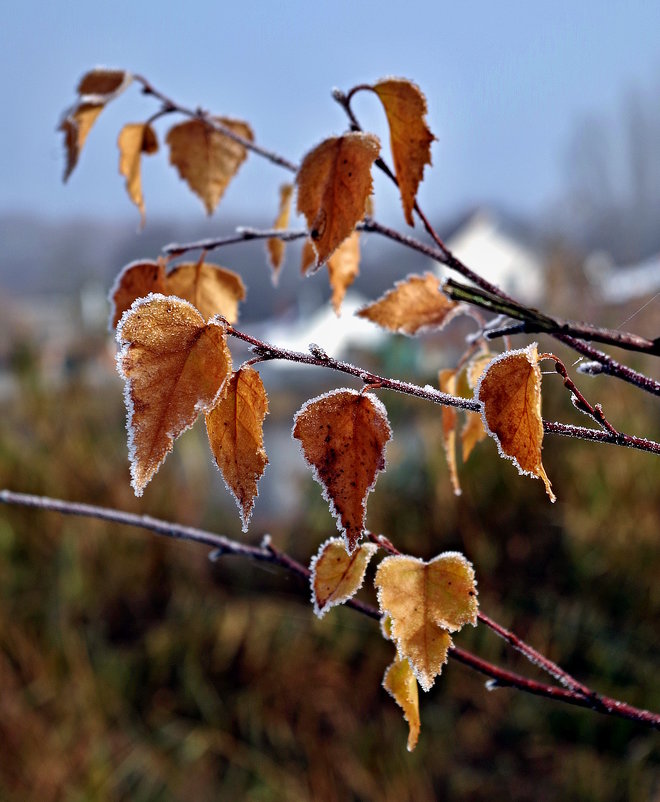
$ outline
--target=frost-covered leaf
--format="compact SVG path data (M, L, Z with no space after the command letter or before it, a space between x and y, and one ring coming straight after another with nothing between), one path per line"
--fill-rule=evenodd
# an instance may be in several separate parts
M304 157L296 178L297 190L297 211L305 216L317 255L316 262L317 266L325 262L344 239L349 236L359 221L364 217L368 198L372 189L371 166L379 154L380 144L376 136L362 133L348 133L343 136L326 139Z
M455 495L461 495L461 489L458 475L456 449L456 431L458 423L458 415L455 407L443 405L441 409L443 444L449 470L453 490ZM456 395L456 371L452 369L444 369L439 372L439 387L442 392L452 395Z
M316 262L316 254L312 240L308 238L304 242L301 254L301 272L304 276Z
M231 372L231 358L226 342L226 331L215 320L206 324L198 311L188 302L175 297L152 294L136 301L122 317L117 330L117 340L121 348L117 358L117 368L125 383L129 453L133 489L138 497L171 450L175 439L193 424L199 413L214 407Z
M522 473L542 479L551 502L556 500L541 460L543 429L541 413L541 373L538 363L537 344L533 343L525 349L505 352L491 361L483 373L477 389L477 396L483 404L482 414L487 431L497 442L501 454L511 459Z
M462 460L464 464L468 459L475 446L480 442L485 439L487 435L483 423L481 415L475 412L466 411L466 418L460 434L461 440Z
M280 188L280 196L278 216L273 226L275 230L285 230L289 224L292 195L293 195L293 185L289 184L283 184ZM285 244L281 239L275 238L267 240L267 249L271 265L273 269L273 279L276 282L283 261L285 249Z
M351 554L347 553L344 541L339 538L330 538L321 545L317 554L312 560L310 566L310 583L315 614L320 618L332 607L343 603L352 597L362 585L369 561L378 548L374 543L363 543Z
M390 131L390 142L395 172L399 186L406 223L413 225L413 211L417 189L423 177L424 166L431 163L431 144L435 138L428 127L426 120L427 106L425 97L417 85L407 79L389 78L377 82L373 87L384 107Z
M392 637L396 642L399 655L409 659L418 680L424 690L429 690L446 661L451 642L449 631L454 631L469 623L476 625L478 606L474 570L464 556L456 552L446 552L427 562L406 555L386 557L379 565L375 579L381 613L392 617Z
M263 422L268 410L268 398L261 379L257 371L248 366L241 368L233 374L220 400L206 415L206 425L209 442L215 461L236 501L240 511L244 532L247 530L257 492L257 484L263 473L268 460L263 444Z
M66 163L63 179L66 182L76 165L91 128L106 104L118 96L131 83L132 75L125 71L98 67L88 72L81 79L77 87L78 101L65 112L58 128L64 135Z
M130 307L134 300L145 296L152 292L167 295L175 295L193 304L206 320L219 313L231 323L238 319L238 304L245 298L245 288L241 279L236 273L214 264L204 262L182 263L166 274L163 261L145 261L132 262L124 268L118 276L110 294L110 299L112 304L111 325L114 329L124 312Z
M293 436L300 441L305 459L313 469L315 479L321 484L325 498L329 501L331 513L336 517L338 529L344 533L349 552L354 550L363 533L366 516L366 499L374 486L378 473L385 469L384 448L392 434L385 409L381 402L370 393L359 393L350 389L339 389L306 402L296 414L294 421Z
M215 264L200 261L189 263L180 263L167 274L166 283L168 293L176 295L189 301L197 308L205 319L220 313L232 325L238 318L238 305L245 297L245 287L239 275L232 271Z
M398 282L377 301L359 310L356 315L367 319L391 331L410 335L414 335L423 330L442 328L455 314L460 305L450 299L441 291L439 278L428 272L422 276L412 274L402 281Z
M385 672L382 685L393 698L403 711L404 717L409 726L409 733L407 743L407 751L413 751L418 741L421 725L419 710L419 698L417 681L409 661L405 658L397 657Z
M327 266L332 293L331 301L336 314L339 315L341 311L341 306L348 288L355 280L359 272L360 251L359 244L359 235L358 231L353 231L337 248L327 261Z
M201 198L209 215L213 213L228 185L247 156L247 150L244 145L214 129L201 120L195 119L175 125L169 130L166 139L170 149L170 162L178 171L181 178L186 181L192 191ZM246 122L222 117L215 117L217 122L234 133L251 142L253 138L253 131Z
M478 385L480 379L484 371L488 365L493 359L495 355L489 351L484 350L479 352L468 361L467 368L467 378L470 388L475 389Z
M129 196L140 212L142 222L144 226L145 216L145 211L141 180L141 158L142 154L152 155L158 151L158 140L154 130L150 124L142 123L130 123L123 127L118 137L118 147L120 152L119 171L126 179L126 188Z

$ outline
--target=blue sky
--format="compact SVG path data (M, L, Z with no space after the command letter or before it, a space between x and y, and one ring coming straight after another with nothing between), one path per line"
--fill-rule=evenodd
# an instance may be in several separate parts
M0 38L3 125L0 129L0 213L15 210L67 217L82 214L138 220L117 173L116 136L123 122L143 119L156 109L133 88L104 111L91 134L78 167L66 188L60 183L63 166L61 139L54 131L62 110L73 101L76 81L86 69L100 63L141 72L178 101L250 121L259 141L296 161L324 136L344 130L344 117L329 95L333 86L344 88L390 74L413 78L428 96L430 125L438 138L433 150L434 167L425 180L420 198L433 213L446 214L483 199L496 200L524 213L540 212L559 194L563 178L562 155L576 118L592 111L615 115L625 92L635 85L643 90L660 89L660 2L650 2L451 2L304 2L270 3L193 0L174 10L164 2L24 2L4 9ZM226 194L216 215L229 208L248 219L251 212L275 213L277 187L288 175L252 156ZM187 192L162 153L144 164L144 183L147 215L203 215L201 203ZM374 96L363 96L355 107L364 124L384 135L383 117ZM391 188L377 184L377 210L389 216L398 206Z

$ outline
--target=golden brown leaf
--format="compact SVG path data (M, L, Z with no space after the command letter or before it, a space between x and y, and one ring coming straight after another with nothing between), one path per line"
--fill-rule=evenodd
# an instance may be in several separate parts
M243 525L243 531L247 531L257 492L257 484L263 473L268 460L263 444L263 422L268 410L268 398L260 376L257 371L249 367L242 367L233 374L220 400L206 415L207 434L214 459L238 505Z
M461 432L462 461L465 463L468 459L475 445L485 439L487 435L484 427L482 418L478 413L467 411L464 425Z
M332 293L332 304L336 314L340 314L341 306L348 288L355 280L359 272L360 249L359 244L359 235L358 231L353 231L348 238L341 243L327 261L327 266Z
M65 112L58 129L64 133L65 141L66 164L63 180L66 182L76 165L88 135L92 127L105 105L120 94L131 83L132 75L124 70L112 70L104 68L97 68L85 74L81 79L77 89L79 100L75 105Z
M397 657L394 661L386 670L382 684L385 689L394 699L403 711L405 719L409 726L409 733L407 743L407 751L413 751L418 741L421 725L419 710L418 684L408 659Z
M362 585L369 561L378 548L374 543L362 543L351 555L347 553L344 541L339 538L330 538L321 545L317 554L312 560L310 566L310 582L315 613L320 619L332 607L343 603L352 597Z
M391 433L385 409L379 400L368 393L361 394L351 389L340 389L306 402L294 418L293 437L300 440L305 459L313 469L314 477L322 486L325 498L329 501L331 513L336 517L338 528L345 536L349 552L353 552L364 530L367 497L375 485L377 474L385 469L384 450Z
M219 313L232 325L238 318L238 305L245 297L245 287L239 275L229 270L214 264L205 262L194 262L190 263L180 263L169 272L166 278L167 294L176 295L189 301L197 308L206 320Z
M432 329L441 329L455 314L460 307L457 303L449 299L441 290L438 278L428 271L423 276L411 275L404 280L398 282L377 301L359 310L356 314L373 322L388 330L409 335L414 335L423 330Z
M413 212L417 190L423 176L424 167L431 164L431 144L435 139L426 122L427 104L423 93L414 83L405 79L391 78L380 81L373 86L385 109L390 131L390 142L395 172L399 186L406 221L410 226L414 225Z
M219 313L231 323L238 319L238 303L245 298L245 288L241 279L237 274L212 263L200 262L179 264L170 273L166 275L164 263L145 260L132 263L126 266L118 276L110 294L112 304L111 327L115 327L122 315L137 298L144 297L152 292L167 295L175 295L193 304L206 320Z
M138 497L171 450L175 439L193 424L199 413L214 407L231 372L231 357L226 344L226 333L221 325L213 321L206 324L198 311L189 303L178 298L153 294L145 298L137 300L123 316L117 329L117 340L121 347L117 360L118 371L125 381L129 454L133 489Z
M166 282L165 265L164 261L141 260L127 264L118 275L110 292L111 309L110 328L115 329L125 311L129 309L136 299L145 297L151 293L168 295Z
M487 431L497 442L501 454L511 459L522 473L542 479L551 502L556 500L541 460L543 433L543 424L541 414L541 374L538 362L537 345L533 343L525 349L505 352L491 361L483 374L477 389L478 399L483 402L483 418Z
M283 184L280 188L280 199L278 215L274 225L274 230L285 230L289 225L291 202L293 191L293 185L289 184ZM277 281L278 273L283 261L285 249L285 244L281 239L273 238L268 240L267 244L267 248L273 272L273 280Z
M301 256L301 272L304 276L315 263L316 259L316 254L313 243L311 239L306 239L303 245Z
M470 388L475 389L478 385L480 379L486 367L494 359L494 354L488 351L481 351L469 360L467 367L467 378Z
M170 148L170 163L177 168L181 178L186 181L192 191L202 199L208 214L212 214L230 182L247 156L247 149L240 143L214 129L201 120L197 119L177 124L169 130L166 140ZM254 134L246 122L216 116L216 121L234 133L251 142Z
M446 552L427 562L404 555L387 557L379 564L375 579L381 613L392 617L392 633L400 656L409 658L418 681L424 690L429 690L447 658L447 653L452 643L448 632L457 630L468 623L476 625L478 606L473 567L462 554L455 552Z
M158 143L155 131L150 124L136 123L138 124L126 124L122 129L118 137L118 147L120 152L119 171L126 179L126 187L129 197L139 209L143 226L145 219L145 212L141 181L141 154L153 155L158 149Z
M305 156L296 178L298 192L297 199L297 211L305 215L317 256L316 262L317 266L325 262L344 239L349 236L357 224L364 216L372 186L371 167L378 155L381 146L376 136L362 133L349 133L339 137L333 137L324 141Z
M455 495L461 495L461 489L458 475L456 451L456 430L458 423L458 417L456 408L451 406L443 405L441 411L443 443L453 490ZM439 377L439 386L441 391L456 396L456 371L451 369L440 370Z

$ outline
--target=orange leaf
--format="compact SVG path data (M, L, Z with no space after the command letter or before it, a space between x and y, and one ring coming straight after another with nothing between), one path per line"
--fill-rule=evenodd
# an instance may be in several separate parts
M82 77L77 88L79 99L77 103L65 112L57 130L64 132L65 140L66 165L63 179L65 183L74 169L91 128L106 104L120 94L131 83L132 75L124 70L112 70L104 68L96 68Z
M464 463L467 461L475 445L487 437L482 418L478 413L467 411L464 425L461 432L462 459Z
M373 87L384 107L390 131L390 142L395 172L399 186L406 222L413 226L413 210L418 187L423 177L424 166L431 163L431 143L436 139L428 127L425 117L427 112L426 100L420 89L411 81L398 78L380 80Z
M410 275L404 280L396 283L394 288L385 293L379 300L357 311L357 315L367 319L391 331L410 335L414 335L423 330L440 329L452 318L460 307L456 302L450 300L441 290L438 278L428 271L424 276Z
M320 618L332 607L343 603L352 597L362 585L369 561L378 548L374 543L362 543L351 555L347 553L344 541L339 538L330 538L321 545L317 554L312 560L310 566L310 581L315 614Z
M343 241L329 258L327 262L327 266L332 293L332 304L336 314L340 314L341 308L347 289L355 280L359 272L360 249L359 244L359 235L358 231L353 231L348 238Z
M458 417L456 407L442 405L441 411L443 443L453 489L455 495L461 495L461 489L457 469L456 446L456 430L458 423ZM440 370L439 377L439 386L441 391L451 395L456 395L456 371L451 369Z
M482 413L486 430L497 442L501 455L511 459L522 473L542 479L549 497L553 503L556 499L542 464L541 456L543 435L543 426L541 414L541 374L538 362L537 344L533 343L525 349L505 352L491 361L484 372L477 388L478 399L484 403Z
M232 325L238 318L238 305L245 297L245 287L239 275L232 271L211 263L192 262L177 264L167 275L166 280L167 292L188 300L197 308L205 319L220 313Z
M310 267L315 264L316 254L312 240L308 238L304 242L301 255L301 272L304 276L308 272Z
M158 151L158 143L156 134L151 125L140 123L136 124L126 124L122 129L118 137L118 147L120 152L119 171L126 179L126 188L130 198L139 209L143 226L145 219L145 212L141 181L141 154L151 155Z
M169 274L165 273L164 262L139 261L127 265L118 276L110 294L112 304L111 327L115 327L124 312L130 307L134 300L145 296L152 292L167 295L175 295L193 304L206 320L219 313L230 323L234 323L238 316L238 303L245 298L245 288L241 279L236 273L210 263L183 263L176 266Z
M407 751L413 751L418 741L421 725L419 710L418 684L408 659L397 657L394 661L386 670L382 684L385 689L402 709L406 720L409 725L409 733L407 743Z
M280 201L278 215L274 225L274 230L285 230L289 225L291 202L294 187L290 184L285 184L280 187ZM273 280L276 282L284 256L285 244L282 240L276 238L268 239L267 248L273 272Z
M257 494L257 483L263 474L268 460L263 445L263 421L268 411L268 398L259 374L249 366L242 367L233 374L221 399L206 415L206 425L209 442L217 465L240 510L243 531L247 531L249 521Z
M247 156L247 149L241 144L214 129L201 120L197 119L177 124L169 130L166 140L170 148L170 163L177 168L181 178L186 181L192 191L201 198L209 215L213 213L228 185ZM249 125L245 122L216 116L216 121L248 141L253 141L253 134Z
M136 301L122 317L117 330L117 340L121 347L117 360L118 371L125 381L129 454L133 487L137 496L142 495L143 490L172 449L174 440L183 432L192 426L200 411L206 411L214 406L231 372L231 357L226 344L226 332L218 322L205 323L199 312L189 303L178 298L153 294Z
M372 189L371 166L378 156L380 144L376 136L362 133L349 133L340 137L333 137L324 141L305 156L296 178L298 191L297 202L298 212L305 215L317 256L317 267L325 262L343 240L349 236L358 222L364 217L368 198Z
M428 691L441 670L452 642L448 631L458 630L467 623L476 625L478 606L473 567L462 554L455 552L446 552L427 562L404 555L386 557L379 565L375 578L381 614L391 616L393 637L400 657L409 659L416 677L423 689Z
M339 389L306 402L296 415L294 421L293 436L301 442L304 457L313 470L315 479L323 488L324 497L329 501L331 513L336 517L338 529L344 533L349 553L353 551L363 533L366 515L366 498L374 487L378 472L385 469L384 446L392 436L385 409L379 400L368 393L361 394L351 389Z

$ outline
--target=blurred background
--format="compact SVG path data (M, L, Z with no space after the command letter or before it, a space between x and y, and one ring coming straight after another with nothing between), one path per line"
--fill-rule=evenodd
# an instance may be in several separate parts
M351 382L323 371L266 364L261 370L272 408L266 423L267 468L248 535L242 535L237 510L211 461L202 426L186 433L140 500L130 490L121 383L114 370L114 339L107 331L107 292L120 268L135 258L156 258L165 243L233 232L237 225L270 226L277 213L277 187L290 176L251 154L211 219L160 154L142 164L147 221L143 232L117 171L116 135L124 122L145 120L157 107L133 87L103 111L66 188L61 135L54 131L82 73L98 63L140 72L177 101L250 121L258 142L295 161L327 135L343 131L346 121L329 92L392 74L414 78L428 97L430 125L438 140L418 198L440 232L473 268L545 311L658 337L660 313L660 5L543 2L533 4L343 3L191 4L174 13L153 2L99 4L26 2L6 11L0 33L4 122L0 136L0 487L147 513L259 543L264 533L305 564L336 527L290 435L293 414L308 397ZM422 733L415 753L405 752L407 729L400 711L379 685L393 652L372 622L341 608L316 621L307 588L278 570L228 559L212 565L207 550L99 522L0 508L0 798L10 800L387 800L660 800L660 748L656 734L636 725L507 690L486 691L483 678L452 662L421 703ZM401 550L427 558L447 549L461 549L475 565L482 609L600 692L658 711L660 462L649 454L546 437L543 460L559 500L550 506L539 482L523 478L484 441L460 470L464 495L453 496L441 444L439 409L381 391L394 430L387 465L368 504L368 527L389 536ZM300 247L289 247L278 287L272 285L263 243L217 251L211 259L242 274L249 291L240 322L248 332L294 348L317 342L330 353L388 375L436 385L438 370L455 365L472 325L459 319L442 335L410 340L358 324L350 313L406 275L437 267L391 243L363 236L361 273L338 320L329 310L326 272L299 278ZM611 378L577 376L574 356L543 340L540 349L559 352L590 401L600 402L616 428L660 440L657 400ZM540 676L482 627L461 632L456 643L509 668ZM556 376L544 378L544 417L585 425ZM396 189L376 176L375 217L405 231ZM364 126L388 139L376 98L359 96L354 107ZM626 361L658 379L658 364L631 354Z

